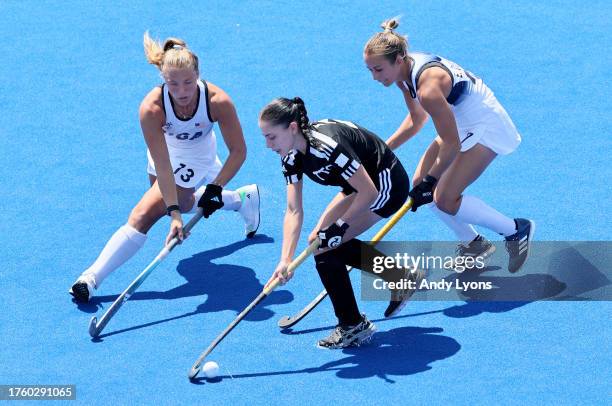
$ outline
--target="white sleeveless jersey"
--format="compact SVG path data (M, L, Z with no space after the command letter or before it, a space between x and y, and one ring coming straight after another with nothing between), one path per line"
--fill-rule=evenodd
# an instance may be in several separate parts
M166 86L162 84L162 97L166 120L163 126L163 131L176 184L185 188L194 188L205 182L210 182L216 177L222 165L217 155L215 134L213 130L213 123L210 114L208 98L208 91L206 82L198 80L198 106L193 117L184 120L177 117L174 111L174 107ZM153 159L149 150L147 148L148 166L147 170L150 175L157 176Z
M166 85L162 85L163 99L163 105L166 119L163 130L170 155L174 150L196 150L201 160L214 162L216 157L216 138L213 129L213 121L210 115L208 97L208 90L206 82L202 80L198 80L197 84L199 89L198 98L198 105L195 114L189 119L181 119L177 117L174 111L174 106Z
M450 76L452 80L452 86L451 91L446 99L455 117L461 145L461 151L466 151L477 143L481 143L499 154L506 154L512 152L521 141L521 137L509 116L499 103L490 89L484 84L482 80L452 61L432 54L417 52L411 52L409 56L412 66L410 81L402 82L408 89L413 99L417 100L418 82L421 75L427 68L436 67L444 69Z
M443 69L448 72L452 80L452 88L447 100L453 110L457 108L465 102L473 101L474 98L481 99L487 96L490 91L482 80L452 61L436 55L419 52L412 52L408 55L412 62L412 69L410 82L403 82L408 88L412 97L417 100L418 82L422 73L428 68L433 67L438 67Z

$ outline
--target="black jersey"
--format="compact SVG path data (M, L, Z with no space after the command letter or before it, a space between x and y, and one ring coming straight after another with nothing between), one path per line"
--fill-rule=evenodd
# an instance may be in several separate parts
M312 123L312 130L305 136L307 145L305 154L293 149L282 160L282 166L287 185L300 181L304 174L317 183L324 185L338 186L342 188L344 193L349 194L355 191L347 181L362 164L372 180L377 184L378 174L385 169L392 168L398 160L390 148L378 136L366 129L351 122L336 120L326 119Z

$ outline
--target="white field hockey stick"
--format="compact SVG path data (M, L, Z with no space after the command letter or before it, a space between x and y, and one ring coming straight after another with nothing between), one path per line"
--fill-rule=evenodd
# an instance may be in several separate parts
M97 317L93 316L89 324L89 333L93 338L97 337L108 323L112 317L116 314L126 300L130 298L150 274L162 261L179 243L178 237L174 237L159 253L155 258L121 294L107 310L97 323ZM196 213L184 227L182 232L188 233L202 217L203 213L200 207Z

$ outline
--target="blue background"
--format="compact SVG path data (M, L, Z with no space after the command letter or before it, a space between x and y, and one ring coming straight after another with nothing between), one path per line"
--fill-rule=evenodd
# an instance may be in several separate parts
M275 323L280 316L297 311L322 289L311 260L301 267L290 284L276 291L230 334L210 357L220 363L222 379L189 383L185 375L197 356L261 290L277 262L280 251L285 194L278 156L266 149L257 125L257 113L272 97L301 95L312 119L330 117L356 121L387 139L407 113L400 91L374 83L362 60L362 47L384 19L403 14L399 31L409 35L411 49L435 52L459 63L484 79L510 114L524 139L516 153L497 159L469 191L510 216L535 219L538 240L610 240L610 129L611 3L606 1L472 1L434 2L261 2L255 1L159 2L2 1L0 7L1 64L0 193L4 218L1 223L0 384L77 384L77 400L91 404L123 403L278 404L304 402L310 404L399 402L469 404L552 402L599 403L609 397L611 357L610 302L543 302L521 303L413 302L397 318L382 321L383 302L360 302L361 307L380 329L370 346L342 351L318 351L313 344L333 327L334 316L327 300L289 334L279 334ZM222 212L198 224L191 237L162 264L110 323L101 342L92 342L86 331L91 315L100 315L158 252L168 227L166 218L150 231L146 247L104 283L93 303L76 307L66 292L71 283L92 262L147 188L145 144L138 123L138 106L144 95L161 80L156 68L145 63L141 38L146 29L159 39L178 35L200 56L202 77L226 89L236 104L249 149L247 161L228 187L258 182L262 196L262 223L258 237L244 242L242 221L236 213ZM387 240L449 240L454 236L425 209L408 215L389 234ZM307 209L301 246L334 191L305 183ZM431 122L397 153L410 174L435 134Z

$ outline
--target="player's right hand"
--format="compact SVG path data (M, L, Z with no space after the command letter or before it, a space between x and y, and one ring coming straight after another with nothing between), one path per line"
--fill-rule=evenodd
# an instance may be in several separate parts
M277 266L269 282L275 279L279 279L280 285L284 285L293 277L293 272L288 272L287 268L288 268L289 263L285 261L280 261Z

